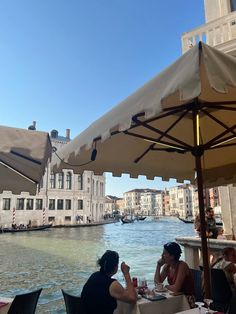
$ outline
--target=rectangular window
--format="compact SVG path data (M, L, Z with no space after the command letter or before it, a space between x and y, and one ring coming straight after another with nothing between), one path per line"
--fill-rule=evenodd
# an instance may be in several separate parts
M78 175L78 190L83 190L83 175Z
M49 222L55 222L55 217L53 216L49 216L48 219Z
M230 1L231 3L231 11L236 11L236 0L232 0Z
M58 176L58 181L59 187L58 185L59 189L64 189L64 173L59 173Z
M83 200L78 200L78 210L84 209L83 208Z
M63 210L63 199L58 199L57 202L57 209L59 210Z
M17 198L16 210L24 210L24 200L26 199L22 198Z
M33 210L33 199L27 199L26 202L26 209L29 210Z
M66 175L66 188L70 190L71 188L72 190L72 176L71 172L68 172Z
M71 221L71 216L65 216L65 221Z
M43 206L43 200L41 199L36 199L36 207L35 205L36 210L42 210Z
M50 178L50 188L55 189L56 187L56 175L52 172L51 171Z
M10 210L11 199L9 198L3 198L3 205L2 209L5 210Z
M67 210L71 210L71 200L70 199L66 199L65 208Z
M55 199L49 199L49 210L55 210Z

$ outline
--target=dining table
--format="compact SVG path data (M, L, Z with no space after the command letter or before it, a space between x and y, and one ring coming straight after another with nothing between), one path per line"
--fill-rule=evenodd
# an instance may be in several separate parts
M0 297L0 314L7 314L13 300L12 298Z
M191 309L175 313L173 314L204 314L208 313L213 314L220 314L220 312L212 310L207 310L207 308L203 307L199 308L201 309L197 308ZM223 314L222 312L221 314Z
M169 291L167 291L159 294L156 294L166 297L162 299L152 301L142 297L138 299L136 304L130 304L122 301L118 301L116 311L115 309L114 314L157 314L155 313L162 314L171 314L182 311L191 309L188 302L184 294L180 294L176 295Z

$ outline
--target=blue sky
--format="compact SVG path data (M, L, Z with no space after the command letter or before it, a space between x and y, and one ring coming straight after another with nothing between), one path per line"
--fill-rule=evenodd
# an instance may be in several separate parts
M203 0L72 0L0 0L0 90L1 116L0 124L14 127L27 128L34 119L37 123L37 130L48 131L57 129L60 135L65 135L65 130L70 127L72 139L97 119L151 78L177 59L181 54L181 34L194 28L204 24L204 11ZM124 175L122 179L109 176L107 178L107 194L122 196L122 193L130 189L147 187L160 189L172 185L176 185L175 181L168 183L159 180L149 181L144 178L130 179Z

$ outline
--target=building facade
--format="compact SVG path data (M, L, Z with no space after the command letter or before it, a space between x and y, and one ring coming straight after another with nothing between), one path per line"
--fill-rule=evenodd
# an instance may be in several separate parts
M29 193L22 193L19 195L14 195L10 192L6 191L0 195L0 226L9 226L13 223L26 225L31 220L32 225L39 225L47 223L53 223L53 225L71 225L79 223L85 223L89 221L94 222L100 221L104 218L105 196L105 176L96 176L90 171L85 171L82 175L78 174L74 174L72 170L65 169L60 173L53 173L49 162L41 182L40 187L40 191L34 196L29 195ZM57 150L70 141L70 132L67 128L65 137L59 136L57 130L52 130L50 136L52 144ZM35 130L35 123L30 128Z
M190 31L186 32L182 35L182 52L185 52L200 41L202 41L209 45L214 47L226 53L236 56L236 0L204 0L205 16L205 24Z
M194 215L193 214L194 204L194 192L195 188L193 185L189 184L183 184L185 185L181 185L173 187L169 189L170 205L170 211L171 215L178 215L183 218Z

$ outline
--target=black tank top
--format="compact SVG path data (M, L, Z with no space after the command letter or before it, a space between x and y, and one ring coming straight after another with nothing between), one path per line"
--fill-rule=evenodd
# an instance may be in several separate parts
M99 313L104 314L112 314L116 307L117 307L117 303L116 299L111 296L109 292L109 288L111 284L115 279L110 278L109 276L99 271L92 274L84 286L82 290L81 297L85 306L86 314L95 314Z

